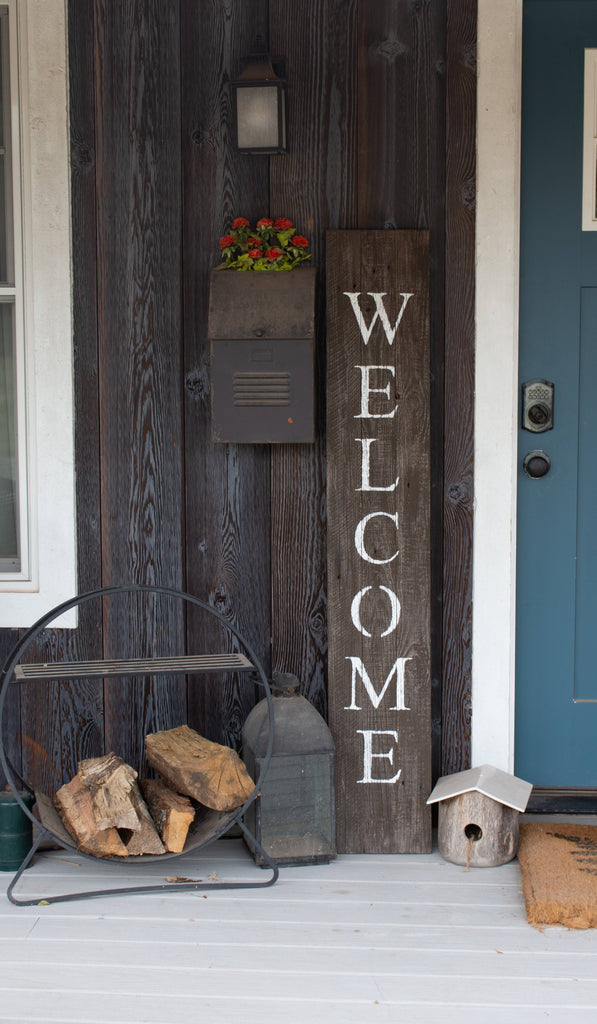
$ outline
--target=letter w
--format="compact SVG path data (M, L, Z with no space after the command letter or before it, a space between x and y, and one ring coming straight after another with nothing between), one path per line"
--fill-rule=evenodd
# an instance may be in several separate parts
M351 704L343 709L348 710L362 710L356 702L356 692L357 674L361 677L362 682L374 708L378 708L394 675L396 675L396 704L389 710L411 710L405 705L404 684L406 662L410 661L411 657L401 657L397 659L391 669L379 694L376 690L361 659L356 656L346 656L346 660L350 660L352 667L351 694Z
M368 327L366 323L358 301L361 293L351 293L345 292L351 303L364 343L367 344L378 318L381 322L389 345L392 345L408 302L414 293L400 293L403 302L393 329L390 323L383 301L384 296L388 293L365 293L374 299L376 310Z

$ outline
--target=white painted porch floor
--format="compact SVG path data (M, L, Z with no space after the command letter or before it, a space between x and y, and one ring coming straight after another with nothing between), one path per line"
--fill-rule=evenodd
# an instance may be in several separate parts
M489 1024L573 1024L597 1021L597 930L575 931L554 926L541 932L526 923L517 861L492 869L465 869L447 862L436 852L426 856L342 856L330 865L283 869L273 888L108 897L29 908L13 907L4 894L10 875L0 874L0 1021L22 1024L169 1024L282 1022L288 1024L464 1024L467 1020ZM261 874L240 839L224 839L184 858L143 865L106 864L60 852L41 853L19 882L19 894L44 897L75 890L165 881L165 876L250 880Z

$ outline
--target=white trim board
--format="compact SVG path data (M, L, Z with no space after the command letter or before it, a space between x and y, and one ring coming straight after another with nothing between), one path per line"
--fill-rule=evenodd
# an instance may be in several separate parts
M472 764L489 763L505 771L514 771L515 575L518 371L519 242L522 31L522 0L478 0L477 186L476 227L476 358L475 381L475 498L473 564Z
M29 0L17 3L21 105L22 188L24 209L24 234L25 316L27 379L27 428L32 566L29 579L22 582L3 581L0 585L0 627L29 627L54 606L76 595L76 545L71 287L67 37L66 0ZM76 626L76 610L55 621L60 626Z

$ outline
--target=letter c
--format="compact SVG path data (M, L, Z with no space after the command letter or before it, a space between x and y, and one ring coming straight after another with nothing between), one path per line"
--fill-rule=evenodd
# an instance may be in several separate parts
M398 531L398 513L391 514L387 512L378 511L366 515L358 524L355 531L355 546L358 553L364 560L374 564L385 564L391 562L399 553L398 548L394 554L387 558L375 558L367 553L364 546L364 534L367 523L372 519L376 517L384 517L388 518L394 523Z

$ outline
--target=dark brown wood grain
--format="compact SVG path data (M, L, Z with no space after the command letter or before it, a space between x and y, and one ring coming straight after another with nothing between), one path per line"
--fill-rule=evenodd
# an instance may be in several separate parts
M127 0L115 6L98 0L95 6L96 61L95 66L98 238L98 314L100 365L100 415L103 584L139 583L181 587L183 575L182 545L183 439L180 402L181 346L181 221L179 5L175 0ZM106 747L142 766L144 733L177 725L186 718L185 681L157 678L105 684ZM104 610L104 647L107 658L146 653L159 624L167 633L168 654L184 652L184 617L169 611L162 617L156 602L133 600L107 603Z
M78 594L86 593L101 587L101 507L99 418L97 310L97 272L95 253L97 232L96 211L96 176L94 70L95 35L92 5L72 5L69 16L71 167L71 198L73 233L73 326L75 393L75 455L77 471L77 544ZM102 687L98 681L88 680L82 684L62 683L61 695L62 781L72 777L79 760L101 755L104 749L104 716ZM64 660L100 659L104 653L100 602L90 602L79 606L77 631L66 631Z
M360 1L358 9L359 108L358 226L363 227L387 228L406 227L430 229L436 222L435 205L442 202L442 192L436 193L438 171L443 163L443 151L437 144L441 139L441 94L443 83L444 0L408 3L397 0L378 0L373 4Z
M476 5L465 0L447 0L446 187L445 361L444 474L444 603L442 701L442 775L466 769L470 762L472 625L472 554L473 514L474 392L475 168L476 68Z
M336 745L338 851L348 853L423 852L431 850L431 814L425 803L431 779L430 683L429 328L428 234L424 232L351 231L327 233L327 428L329 692L329 718ZM391 327L404 311L393 341L386 335L373 293L380 295ZM360 328L348 292L356 297L365 324ZM376 518L358 540L357 528L372 514ZM404 693L399 697L398 677L404 670ZM366 341L363 332L366 325L374 325ZM365 672L374 692L367 690Z
M232 144L231 97L228 82L240 74L244 58L268 46L267 0L253 0L240 4L183 1L181 5L183 228L183 300L186 536L185 541L187 589L218 611L252 645L267 671L270 667L270 512L269 451L266 445L214 444L211 440L208 319L209 273L219 261L219 238L227 232L234 218L241 215L253 222L269 213L267 157L237 154ZM237 747L245 718L257 697L244 679L214 677L189 681L189 724L213 741ZM189 619L187 647L193 652L227 650L232 640L211 616L195 612Z
M356 49L356 0L307 0L299 6L290 0L281 0L270 7L272 49L285 54L290 85L288 107L289 153L271 160L271 215L289 217L311 241L314 265L318 268L316 335L317 438L314 445L278 446L272 453L272 593L273 667L279 671L293 672L301 681L302 691L321 713L326 713L327 639L326 609L325 426L325 321L324 230L356 225L356 122L357 104Z

